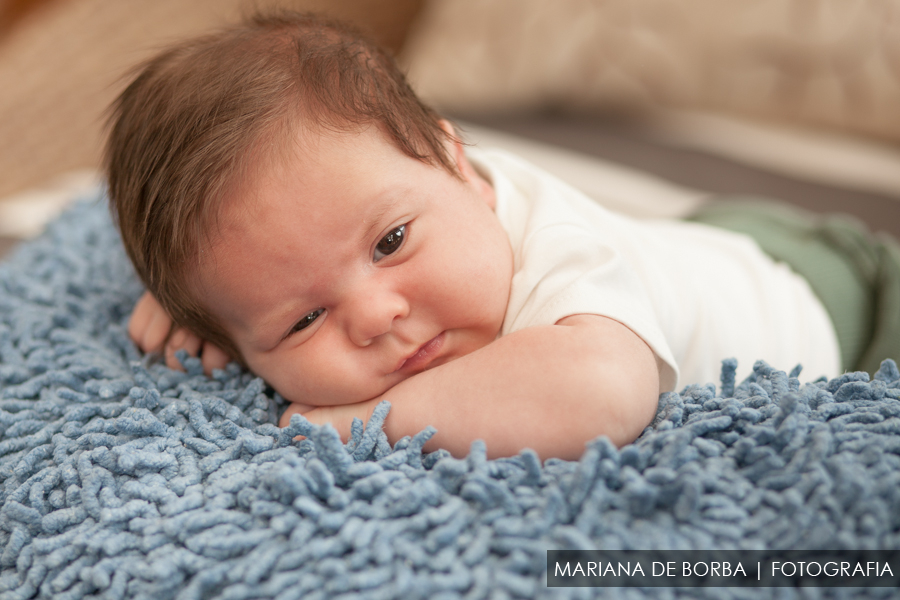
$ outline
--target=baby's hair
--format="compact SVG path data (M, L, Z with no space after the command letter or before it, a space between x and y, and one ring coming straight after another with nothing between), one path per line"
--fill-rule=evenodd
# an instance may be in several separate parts
M242 361L238 350L221 325L197 299L191 283L223 197L239 185L253 162L276 160L278 153L284 153L298 132L349 131L376 125L404 154L459 175L445 145L453 137L441 127L439 116L417 98L392 58L378 46L345 25L307 14L281 12L254 16L242 24L173 46L138 67L134 80L111 106L109 135L105 155L111 207L128 254L141 280L177 324L183 326Z

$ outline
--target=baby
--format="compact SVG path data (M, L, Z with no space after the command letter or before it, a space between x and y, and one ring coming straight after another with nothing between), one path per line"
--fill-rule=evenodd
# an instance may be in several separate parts
M170 366L179 347L200 355L207 373L235 359L261 377L291 403L280 424L298 412L314 423L331 423L346 440L354 416L366 420L382 399L392 404L384 429L392 442L432 424L438 431L426 447L464 456L473 440L485 439L490 456L512 455L529 446L542 457L578 458L588 440L604 434L619 446L633 441L654 416L659 394L683 383L715 380L721 359L735 355L746 365L763 356L782 369L801 363L815 376L840 372L842 355L832 317L804 279L766 255L747 237L695 223L638 222L608 212L563 183L509 154L464 148L452 126L418 100L389 56L345 27L304 15L277 14L181 44L148 61L114 106L107 156L110 198L128 254L148 290L135 307L129 333L143 351L163 351ZM700 287L714 275L716 293Z

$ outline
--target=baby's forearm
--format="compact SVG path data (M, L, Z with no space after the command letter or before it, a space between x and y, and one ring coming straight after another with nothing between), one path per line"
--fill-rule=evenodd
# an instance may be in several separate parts
M445 448L458 457L466 454L473 439L484 439L490 456L512 456L528 446L542 457L578 458L588 440L605 433L619 446L634 440L653 417L658 399L658 371L654 354L641 339L623 325L601 317L581 315L564 320L562 325L525 329L501 338L473 353L403 381L378 398L358 405L317 409L314 419L332 421L344 435L352 416L365 417L381 399L390 401L393 409L385 422L385 431L392 442L432 425L439 431L425 449Z

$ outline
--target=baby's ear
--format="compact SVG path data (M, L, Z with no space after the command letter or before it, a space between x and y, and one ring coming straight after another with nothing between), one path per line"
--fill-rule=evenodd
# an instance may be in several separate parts
M447 137L445 141L445 146L449 155L457 165L458 169L460 166L460 158L465 159L463 147L458 134L451 122L445 119L440 119L439 123L442 129L447 133Z
M465 153L463 145L459 139L453 126L449 121L443 119L440 121L441 127L450 135L446 142L449 155L455 162L457 169L464 181L472 186L476 192L493 211L496 205L496 199L493 187L472 165Z

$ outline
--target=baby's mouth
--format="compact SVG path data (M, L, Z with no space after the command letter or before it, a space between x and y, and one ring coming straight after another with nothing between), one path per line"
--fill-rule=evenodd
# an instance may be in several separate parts
M418 350L401 361L394 372L415 373L420 372L426 369L431 362L437 357L443 345L445 337L445 331L420 346Z

